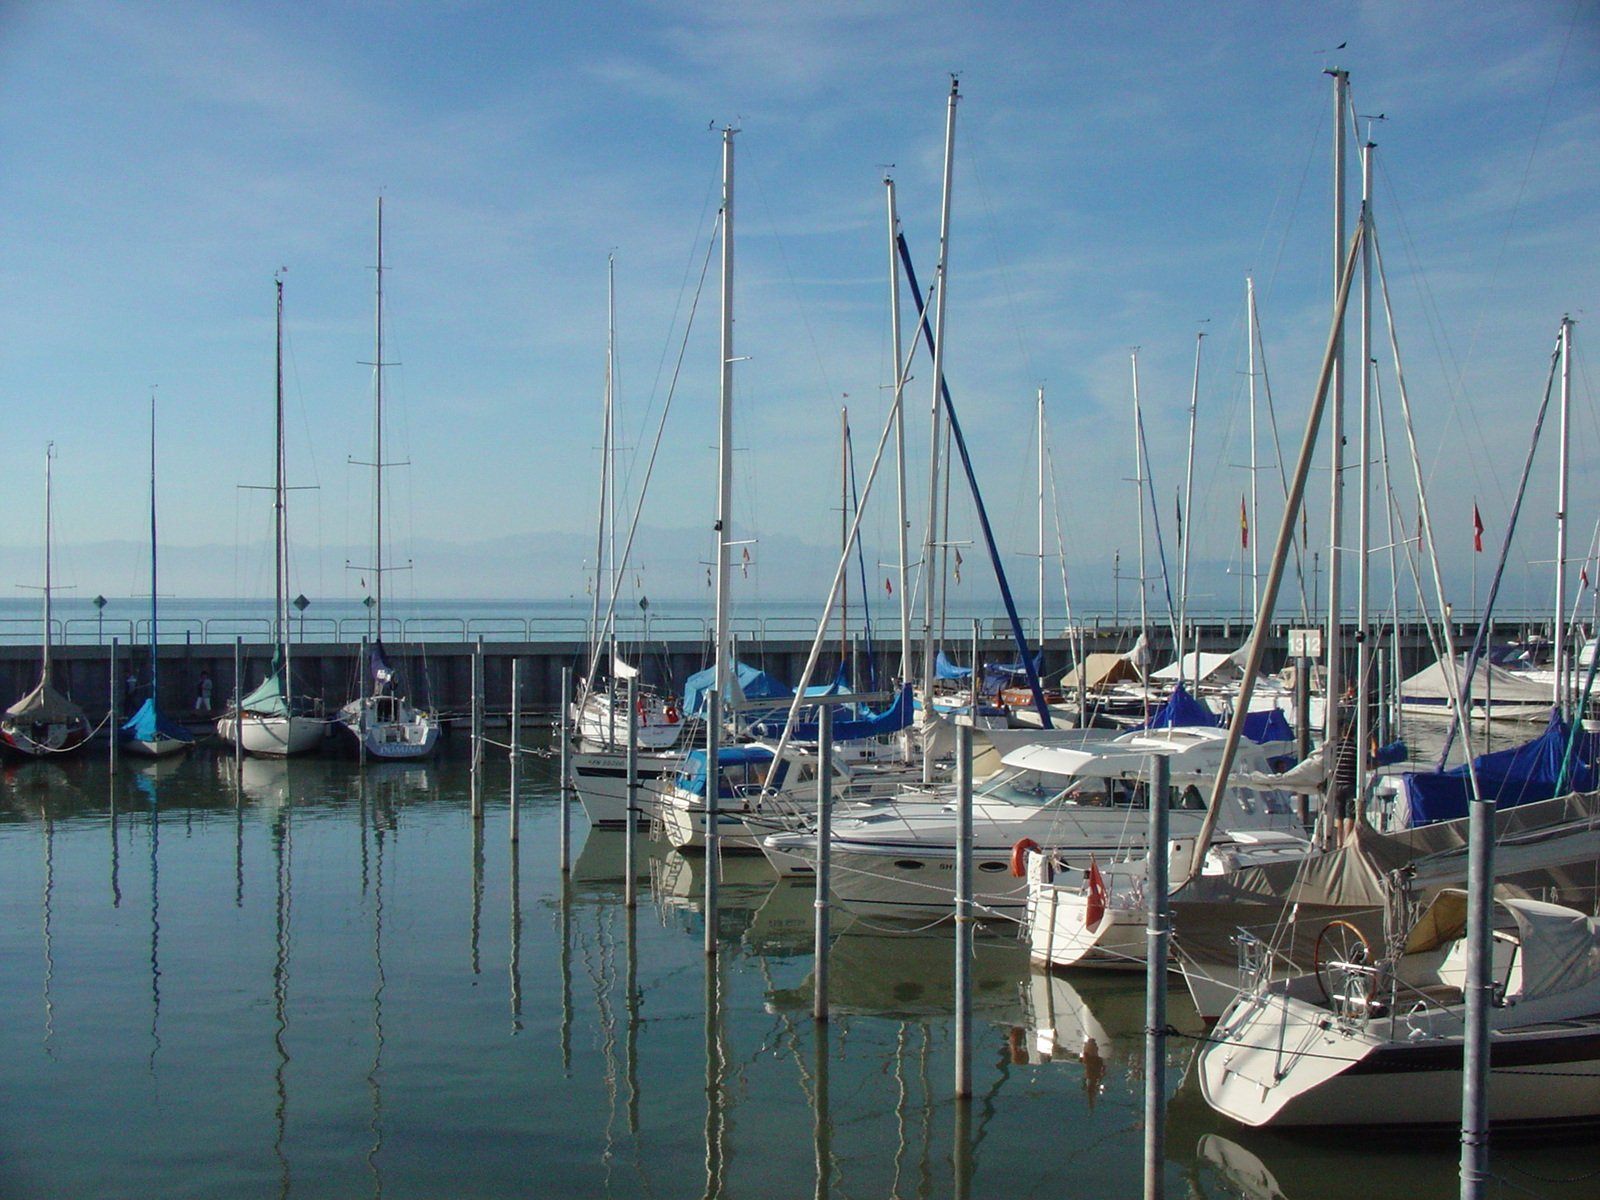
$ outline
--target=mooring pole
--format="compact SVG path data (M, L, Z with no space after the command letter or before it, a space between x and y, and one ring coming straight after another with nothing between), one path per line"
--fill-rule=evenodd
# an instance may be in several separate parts
M638 763L637 756L638 734L637 692L638 682L636 677L629 677L627 688L627 708L628 714L626 756L626 803L624 849L624 903L626 908L633 909L637 903L636 870L636 831L638 808Z
M709 956L717 955L717 943L720 861L720 806L718 761L720 753L721 727L721 693L715 686L707 691L706 795L703 807L705 820L704 953Z
M956 845L955 950L956 1079L955 1094L959 1102L972 1097L972 1027L970 967L973 947L972 880L973 829L972 824L972 725L956 725L956 766L958 828ZM976 658L973 677L977 677Z
M1152 785L1148 791L1149 819L1147 878L1148 888L1145 1055L1144 1200L1160 1200L1164 1195L1166 1097L1165 1065L1168 928L1170 762L1164 754L1152 755ZM1201 857L1206 849L1197 843L1192 853Z
M829 1021L829 958L831 914L829 904L831 873L832 753L833 741L833 707L825 704L818 707L818 807L814 910L815 914L814 979L813 1017L817 1022Z
M242 635L235 638L234 657L234 755L236 769L242 769L243 752L242 743L243 724L242 701L243 692Z
M480 634L475 645L472 663L469 728L470 756L470 814L473 819L482 821L484 814L481 785L482 734L483 730L482 702L484 690L484 673L483 640Z
M521 659L513 658L511 666L511 683L509 757L510 774L509 779L509 840L514 846L519 840L519 794L521 710L520 686L521 680Z
M366 705L362 703L366 695L357 695L357 721L356 730L358 745L358 762L360 767L364 768L367 761L366 727L368 712L375 718L376 709L368 710ZM369 645L367 637L363 636L358 659L358 687L363 694L366 690L366 678L369 660Z
M570 803L571 773L571 743L569 727L570 715L569 700L572 683L572 668L568 666L562 669L557 724L557 734L559 746L559 869L564 875L570 872L571 855L570 851L571 835Z
M118 659L119 639L114 636L110 648L110 657L108 670L109 678L108 692L109 696L109 714L108 721L110 737L109 760L110 768L115 771L118 761L118 734L120 730L119 719L118 690L119 685L117 665ZM46 634L47 639L49 635L48 628Z

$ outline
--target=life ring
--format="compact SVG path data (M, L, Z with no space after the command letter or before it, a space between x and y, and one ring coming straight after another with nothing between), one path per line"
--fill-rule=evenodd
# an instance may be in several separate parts
M680 714L674 701L669 701L666 705L664 715L668 724L677 724L680 720Z
M1012 851L1010 867L1012 876L1018 878L1024 878L1027 872L1026 859L1028 852L1040 852L1042 848L1039 843L1031 838L1024 838L1015 843Z
M1086 929L1092 929L1100 923L1105 915L1109 899L1109 893L1103 877L1095 860L1092 856L1087 876L1087 898L1084 921Z

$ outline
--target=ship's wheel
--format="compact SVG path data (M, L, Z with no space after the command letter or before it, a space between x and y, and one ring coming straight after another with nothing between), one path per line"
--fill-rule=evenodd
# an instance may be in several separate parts
M1313 967L1320 988L1325 999L1331 1004L1337 1001L1349 1002L1359 996L1363 1003L1370 1003L1376 995L1378 984L1377 973L1373 968L1374 958L1370 943L1358 927L1342 918L1327 923L1318 934L1313 948Z

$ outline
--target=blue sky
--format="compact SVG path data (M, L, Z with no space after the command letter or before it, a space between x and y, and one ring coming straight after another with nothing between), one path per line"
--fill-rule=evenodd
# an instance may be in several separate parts
M68 574L88 590L137 591L149 386L160 385L162 528L179 594L257 594L261 572L238 557L262 538L268 513L248 484L270 478L273 271L286 271L291 476L298 566L305 591L350 597L343 559L367 539L370 424L374 197L385 195L389 423L392 544L418 564L403 589L424 596L581 594L583 541L590 535L606 332L606 255L616 254L620 416L634 449L654 426L717 201L720 125L737 125L738 536L754 538L757 583L775 597L811 586L778 561L796 542L818 547L805 576L837 535L837 411L848 403L863 476L887 406L889 363L883 173L889 163L922 277L933 275L948 74L960 73L946 369L1012 569L1031 578L1034 390L1045 387L1070 568L1080 598L1109 595L1112 555L1135 553L1129 351L1135 344L1164 533L1181 480L1196 332L1205 330L1192 532L1202 606L1231 606L1245 457L1243 279L1255 274L1277 420L1290 451L1300 435L1328 322L1331 64L1349 69L1357 112L1380 114L1376 211L1429 488L1453 579L1466 586L1474 496L1495 543L1504 524L1561 314L1579 318L1571 521L1574 555L1585 552L1600 512L1593 383L1583 351L1600 298L1600 4L1585 3L1238 5L918 4L856 0L800 4L8 3L0 7L0 395L7 413L5 574L32 583L43 445L57 443L57 534ZM662 591L691 590L709 550L715 438L715 280L691 335L644 523L662 533L640 557ZM1508 598L1537 605L1547 588L1554 505L1551 464L1528 501ZM472 567L475 544L526 548L525 573ZM925 361L910 391L918 481L930 384ZM875 506L869 554L887 555L894 516ZM1324 528L1326 472L1314 476L1313 532ZM953 536L975 533L958 503Z

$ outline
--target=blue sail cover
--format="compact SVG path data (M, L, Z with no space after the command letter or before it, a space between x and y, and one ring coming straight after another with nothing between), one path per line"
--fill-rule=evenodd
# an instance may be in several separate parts
M1225 727L1226 721L1212 712L1205 704L1192 696L1180 682L1174 687L1167 700L1151 717L1145 729L1190 727L1215 728ZM1292 741L1295 734L1281 710L1274 708L1266 711L1253 711L1246 714L1242 732L1244 738L1258 744Z
M840 719L837 714L833 724L832 734L835 741L861 740L895 733L909 725L913 719L912 686L906 683L889 707L877 713L868 712L853 719ZM792 739L799 742L815 743L820 735L817 722L796 723L791 732ZM758 722L751 730L759 736L774 737L781 735L783 720Z
M766 772L774 757L772 749L764 746L736 745L718 748L718 797L731 798L735 795L733 784L736 778L740 783L762 785ZM689 752L677 774L676 786L704 799L706 794L707 754L704 748ZM787 769L786 762L780 767L774 786L781 785Z
M186 728L166 718L159 713L153 698L147 698L139 709L121 728L121 737L125 740L145 742L154 741L158 733L166 738L186 742L192 741L192 736Z
M942 649L937 652L935 668L936 678L950 680L966 680L970 678L972 672L970 667L960 667L950 661Z
M758 668L742 662L736 665L736 679L745 699L750 700L763 699L788 700L794 696L794 690ZM715 684L715 666L690 675L684 686L684 711L691 715L704 715L705 695ZM831 683L807 688L806 696L828 696L848 689L848 674L842 665L838 674ZM759 719L770 720L774 714L783 715L775 709L759 713ZM756 714L746 714L746 720L758 719Z
M370 676L375 691L380 693L397 679L397 671L388 664L381 639L373 643L370 652Z
M1571 730L1554 710L1545 731L1537 738L1518 747L1481 755L1473 760L1482 794L1492 799L1499 810L1554 797ZM1409 824L1414 827L1466 816L1471 796L1471 781L1465 765L1438 772L1409 773L1402 776ZM1581 732L1576 739L1566 785L1568 791L1590 791L1596 788L1596 735Z

